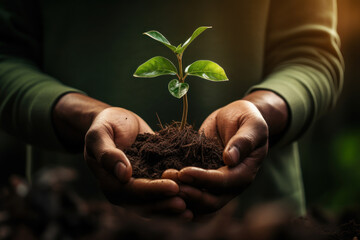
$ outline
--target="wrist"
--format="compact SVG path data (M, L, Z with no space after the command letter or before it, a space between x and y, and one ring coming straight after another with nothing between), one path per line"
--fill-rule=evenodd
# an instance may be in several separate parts
M284 99L272 91L262 90L251 92L251 93L242 99L252 102L259 110L268 125L269 131L269 139L271 144L274 144L283 134L285 132L289 122L289 113L288 106Z
M84 141L84 137L86 133L91 125L95 117L102 111L111 106L102 102L82 94L78 93L69 93L64 95L58 100L53 109L52 115L54 128L60 140L66 148L72 151L81 151L83 147Z

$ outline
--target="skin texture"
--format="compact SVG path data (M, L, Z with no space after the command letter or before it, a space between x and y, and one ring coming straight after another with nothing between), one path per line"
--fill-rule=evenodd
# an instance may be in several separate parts
M255 91L242 99L231 103L215 111L207 117L200 129L208 136L217 137L225 147L223 154L223 159L226 165L216 170L209 170L193 167L188 167L178 171L171 168L163 173L162 179L153 180L132 178L131 164L122 150L132 144L139 133L149 132L153 133L150 127L137 115L125 109L113 107L86 96L76 93L70 93L63 96L56 105L53 112L54 125L60 138L70 150L76 151L80 146L84 146L84 159L97 179L102 190L111 203L132 208L144 216L163 215L189 219L194 217L205 216L215 212L220 209L252 183L268 152L269 142L274 144L285 130L289 120L287 106L283 99L271 91Z
M172 179L180 184L180 191L179 195L184 199L187 205L194 215L199 216L207 215L215 212L220 209L232 199L238 195L252 183L268 151L270 141L273 145L285 130L288 123L288 109L284 100L274 93L269 91L257 91L250 94L243 99L231 103L215 111L209 115L202 125L201 128L207 136L217 137L225 147L223 154L223 159L226 165L216 170L208 170L195 167L188 167L178 171L173 169L165 171L162 177Z
M125 109L113 107L81 94L75 93L70 93L63 96L56 105L53 112L53 122L56 129L61 140L65 143L67 147L73 151L84 149L84 156L85 160L98 182L100 187L110 202L114 204L132 208L140 214L144 216L165 215L178 217L188 219L192 219L192 213L187 210L184 200L178 196L179 190L178 184L169 179L159 179L155 180L145 179L136 179L131 177L132 173L131 164L122 150L132 144L138 134L146 132L153 133L150 127L137 115Z

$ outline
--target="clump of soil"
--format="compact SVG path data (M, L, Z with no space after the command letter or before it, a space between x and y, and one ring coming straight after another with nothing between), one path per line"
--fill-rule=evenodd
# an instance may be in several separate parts
M217 139L206 137L203 133L199 133L192 128L192 126L188 125L183 129L179 131L178 123L173 123L173 124L165 127L156 134L139 134L134 144L128 149L125 152L131 162L133 169L133 177L138 178L150 178L152 179L161 178L162 173L167 169L175 169L179 170L188 166L194 166L206 169L216 169L224 165L222 158L223 147L222 147Z

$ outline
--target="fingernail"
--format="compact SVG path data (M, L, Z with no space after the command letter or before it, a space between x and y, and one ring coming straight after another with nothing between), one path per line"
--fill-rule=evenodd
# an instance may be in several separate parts
M118 162L115 167L115 174L118 179L121 180L126 176L126 170L127 168L125 164L121 162Z
M231 161L233 164L237 164L239 162L240 154L240 153L237 147L233 146L228 150L228 154L230 157Z

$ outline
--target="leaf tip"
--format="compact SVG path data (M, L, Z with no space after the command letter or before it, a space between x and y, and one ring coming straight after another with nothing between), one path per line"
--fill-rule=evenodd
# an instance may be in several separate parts
M154 32L152 29L151 31L144 32L141 34L151 37L150 32Z

